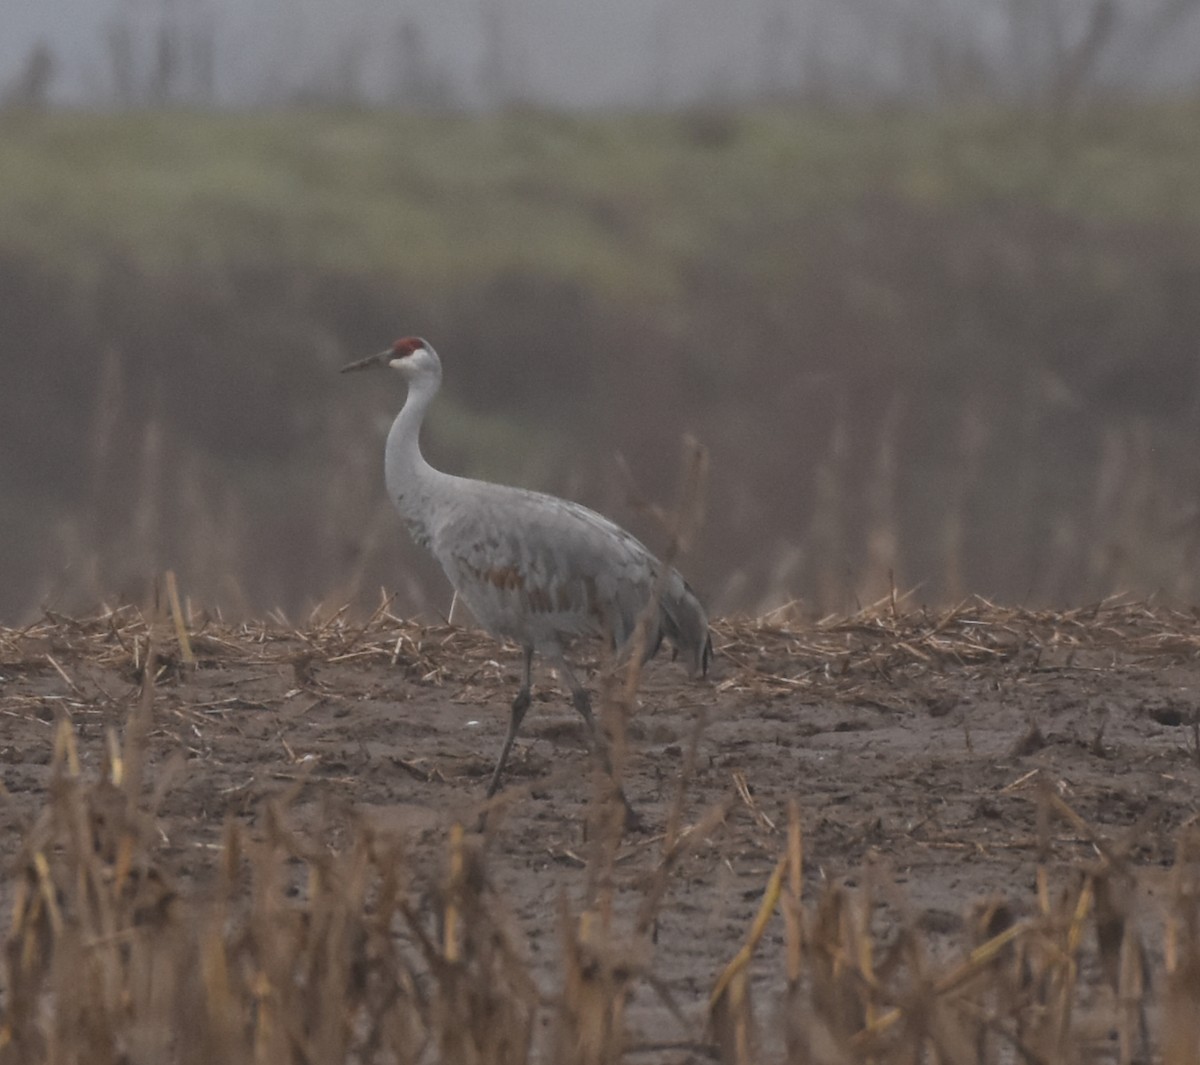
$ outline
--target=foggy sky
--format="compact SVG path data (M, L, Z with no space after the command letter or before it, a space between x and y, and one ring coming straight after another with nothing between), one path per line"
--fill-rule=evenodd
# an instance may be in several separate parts
M40 42L54 57L48 101L73 106L169 102L240 107L307 101L426 104L472 108L519 102L573 108L665 106L787 95L929 99L965 90L1021 95L1048 80L1061 57L1085 37L1100 0L654 0L613 0L601 5L549 0L355 0L153 0L2 0L0 87L12 86ZM1172 0L1122 0L1093 79L1137 91L1194 88L1200 64L1200 3L1170 25L1157 17ZM123 65L134 85L148 85L165 32L178 50L167 99L118 99L116 66Z

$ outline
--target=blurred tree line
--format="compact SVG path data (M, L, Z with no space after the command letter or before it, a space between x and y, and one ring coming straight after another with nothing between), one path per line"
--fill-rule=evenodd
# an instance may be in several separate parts
M658 546L662 536L633 500L673 498L681 435L694 432L713 454L707 526L685 567L717 612L762 610L795 597L814 611L845 610L898 589L936 603L975 593L1011 601L1063 604L1123 591L1195 597L1200 524L1200 300L1200 243L1185 181L1194 153L1187 113L1104 110L1064 132L1052 116L962 125L955 119L917 119L907 134L946 158L901 180L889 165L848 194L837 167L824 195L795 200L785 179L709 217L690 207L675 217L656 196L690 196L678 180L597 200L585 166L581 185L536 183L542 163L510 181L536 219L569 207L599 241L571 273L517 245L492 268L433 267L433 244L397 257L413 275L301 255L282 206L278 242L217 243L219 257L141 258L117 236L86 235L87 265L15 243L0 244L0 333L8 350L0 392L1 616L144 593L148 576L171 566L197 602L238 612L303 611L316 602L373 601L380 586L399 591L399 609L446 612L445 580L406 537L382 493L382 436L403 395L399 381L337 377L337 366L411 331L427 335L443 355L448 381L426 431L426 454L441 467L565 494L603 510ZM749 120L704 111L642 134L688 174L705 160L744 181L787 140L754 145ZM590 122L529 115L503 127L571 161L601 134ZM1020 144L1045 135L1055 162L1045 194L1000 192L1027 165ZM398 172L396 202L418 194L449 218L472 217L476 206ZM872 144L894 120L854 128L825 117L818 128ZM223 167L247 136L204 122L195 134L228 146ZM670 255L647 273L648 229L659 221ZM797 152L820 161L823 141L796 116ZM297 136L296 144L327 143L339 120L326 118ZM478 194L490 203L499 187L483 181ZM477 135L490 145L496 129L483 121ZM968 163L987 179L961 178ZM628 136L620 121L605 136Z

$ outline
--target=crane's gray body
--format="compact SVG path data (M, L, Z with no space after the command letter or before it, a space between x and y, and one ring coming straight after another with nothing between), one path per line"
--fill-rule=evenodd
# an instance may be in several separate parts
M405 493L405 481L392 475L389 462L389 492L404 516L415 540L429 548L478 622L492 633L539 651L562 650L579 637L597 636L622 649L633 635L638 618L652 595L661 565L637 539L590 509L545 494L436 473L427 481L429 492ZM664 635L683 652L692 673L703 671L708 632L703 610L680 575L671 569L663 582L660 606L647 629L645 653L651 655Z
M564 673L576 707L592 727L588 698L564 662L563 651L578 637L601 636L618 650L628 646L639 617L657 591L660 597L647 629L643 656L653 655L664 637L674 645L692 674L705 673L712 650L706 614L695 595L675 569L667 569L658 588L662 565L640 541L606 518L578 504L533 491L450 475L432 468L420 454L419 431L427 409L441 383L441 363L431 346L418 338L408 338L393 349L346 369L388 364L401 371L410 385L407 398L388 435L385 454L385 478L388 492L415 541L430 550L477 621L495 636L516 641L525 650L525 679L513 707L513 720L488 793L494 790L529 699L530 661L536 650Z

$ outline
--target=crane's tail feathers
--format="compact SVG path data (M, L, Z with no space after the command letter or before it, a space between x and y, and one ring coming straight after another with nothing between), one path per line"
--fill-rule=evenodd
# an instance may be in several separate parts
M664 634L678 652L684 655L690 673L694 675L705 675L712 656L712 647L707 615L692 590L678 574L673 574L662 594L660 614L661 630L660 637Z

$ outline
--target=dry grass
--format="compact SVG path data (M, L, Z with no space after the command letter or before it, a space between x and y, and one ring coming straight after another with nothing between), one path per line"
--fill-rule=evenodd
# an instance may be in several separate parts
M74 731L64 714L55 729L51 786L14 869L12 922L6 939L0 1062L112 1062L516 1062L609 1063L624 1061L954 1062L1195 1061L1200 1038L1200 830L1184 827L1171 876L1163 943L1148 944L1132 915L1139 871L1126 858L1128 844L1102 838L1047 784L1038 791L1040 848L1047 854L1056 821L1092 843L1095 858L1056 883L1042 864L1033 899L994 899L977 909L970 937L952 954L934 950L886 873L869 867L857 892L813 879L795 806L746 942L712 986L706 1028L688 1041L631 1045L624 1010L634 987L649 987L684 1024L684 1012L655 978L654 931L678 859L721 822L720 806L684 825L682 801L696 750L685 759L659 856L632 912L612 905L622 808L598 782L586 902L579 911L564 898L556 904L562 956L553 982L535 979L518 925L490 878L485 838L455 827L445 839L436 890L418 889L403 841L357 818L336 849L290 827L287 798L264 808L254 830L230 823L214 856L217 872L205 889L182 889L162 861L154 812L180 766L170 762L145 780L145 745L162 685L185 683L189 669L233 662L292 664L298 683L313 683L311 669L371 657L466 679L496 652L492 641L452 627L425 627L393 617L384 605L363 624L340 612L302 627L270 622L232 626L186 614L169 587L164 617L125 607L78 620L54 615L20 630L0 630L0 663L9 674L66 660L114 663L141 678L141 697L128 707L123 739L110 732L101 771L91 779L82 771ZM1200 652L1200 623L1193 614L1119 601L1060 613L1005 610L977 600L941 613L905 612L889 600L855 616L805 625L782 616L717 623L717 644L726 668L722 686L747 690L804 687L845 698L871 679L1063 651L1117 647L1166 661ZM778 1014L767 1024L752 1009L750 962L764 950L764 932L780 918L784 929ZM1103 1057L1088 1053L1096 1011L1079 1008L1105 994L1116 1042ZM545 1010L553 1020L539 1042L536 1019Z
M1042 654L1118 649L1148 660L1191 659L1200 653L1200 613L1117 596L1089 606L1059 611L1004 607L975 596L945 610L910 609L896 593L854 614L808 621L797 607L788 606L758 618L727 618L714 621L714 643L724 664L722 688L752 691L766 685L791 689L803 684L828 695L853 695L854 678L937 672L949 666L986 665L1018 660L1035 666ZM354 619L348 606L295 624L279 613L265 619L227 623L220 616L186 607L168 588L165 620L135 606L104 607L93 616L78 618L48 610L40 620L19 628L0 628L0 659L11 669L42 665L59 653L109 666L126 667L141 677L151 642L156 645L159 678L204 664L251 665L290 663L301 681L314 664L334 666L358 660L405 664L423 674L466 680L496 653L496 640L478 630L396 617L387 598L366 620Z

